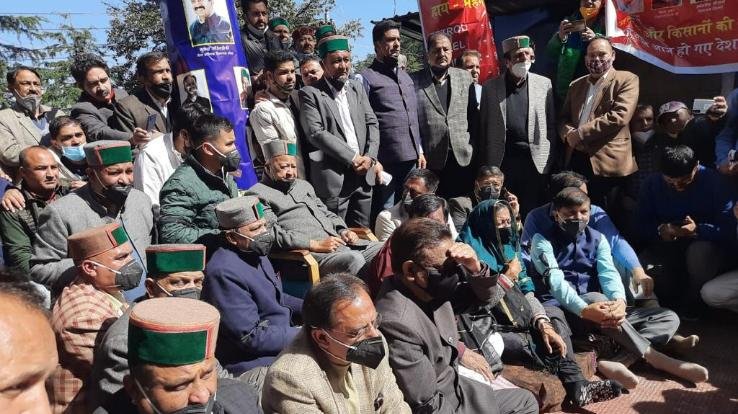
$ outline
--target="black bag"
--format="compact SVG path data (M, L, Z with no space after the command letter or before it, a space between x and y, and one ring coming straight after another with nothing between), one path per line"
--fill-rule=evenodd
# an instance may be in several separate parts
M459 334L462 341L468 349L481 353L489 364L494 375L501 373L504 368L499 354L497 353L489 340L490 335L498 331L497 322L492 310L490 306L481 306L472 310L459 314L458 321Z

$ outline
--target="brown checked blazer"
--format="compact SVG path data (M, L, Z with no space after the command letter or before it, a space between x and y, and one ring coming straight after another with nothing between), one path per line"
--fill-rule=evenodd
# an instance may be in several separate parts
M612 70L595 96L590 117L586 123L578 127L579 116L585 101L590 83L587 75L571 82L561 113L559 132L563 141L570 130L578 128L582 142L582 150L589 155L594 174L598 176L611 177L628 176L638 170L632 151L629 123L634 113L639 98L639 77L631 72Z

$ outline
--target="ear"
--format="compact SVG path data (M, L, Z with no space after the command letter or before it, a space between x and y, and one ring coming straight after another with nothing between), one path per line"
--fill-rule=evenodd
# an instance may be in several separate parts
M150 278L146 278L144 284L145 282L145 287L148 295L151 299L157 296L156 294L158 287L155 282L154 279Z
M316 329L310 328L310 334L314 342L318 345L324 347L329 347L329 339L326 333L321 329Z
M225 231L224 234L226 241L230 244L234 246L238 245L237 244L236 236L233 235L231 231Z
M89 278L94 279L97 277L97 269L96 271L97 266L92 261L88 260L85 260L78 266L82 273Z
M416 267L413 261L408 260L403 263L401 267L402 271L402 276L409 282L414 282L416 275Z

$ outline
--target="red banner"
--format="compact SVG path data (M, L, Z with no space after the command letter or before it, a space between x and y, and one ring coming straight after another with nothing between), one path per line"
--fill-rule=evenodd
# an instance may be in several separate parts
M738 70L738 0L607 0L607 34L612 38L616 48L626 51L646 61L671 72L685 74L699 74L733 72Z
M452 38L453 58L457 59L466 49L473 49L479 51L482 56L480 64L480 83L499 74L498 60L489 18L484 0L418 0L424 38L427 39L432 33L443 32Z

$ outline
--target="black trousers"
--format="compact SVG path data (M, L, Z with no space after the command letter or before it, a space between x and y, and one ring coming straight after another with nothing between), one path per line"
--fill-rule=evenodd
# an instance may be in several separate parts
M588 155L579 151L575 151L571 158L570 168L574 171L584 175L589 181L587 186L591 203L599 206L605 210L611 218L618 229L626 229L628 220L624 199L628 192L632 175L620 177L607 177L595 175L592 169L591 162Z
M460 166L455 157L453 151L449 150L448 156L443 170L432 170L440 179L439 187L436 192L437 196L447 199L466 195L471 192L474 186L474 182L476 173L473 167L473 162L466 166Z
M546 187L548 183L548 175L539 173L532 159L530 152L524 152L517 154L506 154L500 167L505 175L505 187L517 197L520 207L520 214L523 219L527 216L528 212L547 202Z

